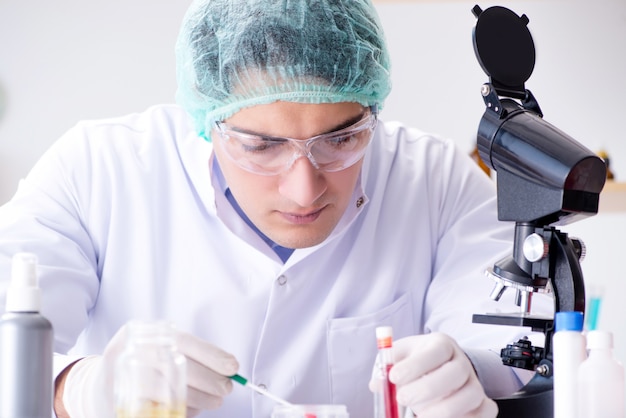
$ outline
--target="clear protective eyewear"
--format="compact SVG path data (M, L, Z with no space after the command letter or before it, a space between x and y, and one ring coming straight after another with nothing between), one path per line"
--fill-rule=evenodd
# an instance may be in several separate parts
M216 129L222 141L221 144L226 155L240 167L252 173L264 175L275 175L287 171L299 157L306 157L315 168L327 172L334 172L343 170L352 166L363 157L370 142L377 123L377 113L376 106L368 107L365 115L356 123L348 127L332 132L322 134L306 139L297 139L281 137L275 137L248 132L229 125L223 122L215 122Z

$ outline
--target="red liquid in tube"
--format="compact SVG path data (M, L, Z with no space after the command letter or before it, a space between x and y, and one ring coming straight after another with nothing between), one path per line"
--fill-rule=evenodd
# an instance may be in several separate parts
M376 330L377 344L379 351L379 360L381 363L383 372L383 393L385 408L385 418L399 418L399 411L396 396L396 385L389 381L389 371L393 365L392 346L392 331L391 327L378 327Z

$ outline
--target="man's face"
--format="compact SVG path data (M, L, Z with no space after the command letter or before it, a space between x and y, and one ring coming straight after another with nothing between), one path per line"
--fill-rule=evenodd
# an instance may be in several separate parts
M304 248L313 246L325 240L336 226L348 205L362 166L362 159L352 166L338 172L326 172L316 169L306 157L300 156L289 169L279 174L268 176L249 172L240 167L224 154L223 144L218 132L212 132L215 153L229 188L242 209L253 223L267 236L279 245L289 248ZM304 140L317 135L334 131L355 122L366 110L358 103L341 103L307 104L287 102L275 102L243 109L225 121L229 125L245 131L276 137L286 137Z

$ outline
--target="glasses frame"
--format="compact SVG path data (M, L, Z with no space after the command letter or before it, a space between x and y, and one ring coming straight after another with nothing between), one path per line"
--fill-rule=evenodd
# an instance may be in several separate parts
M223 147L225 155L241 168L252 173L264 175L276 175L288 171L296 160L302 157L306 157L316 169L327 172L335 172L347 169L356 163L364 156L376 128L378 119L377 106L367 107L361 119L355 123L339 130L321 134L305 139L298 139L286 137L277 137L259 134L241 129L219 120L214 123L216 132L222 141L237 140L243 147L249 141L261 140L264 142L281 144L288 143L294 151L292 158L283 166L272 169L267 169L244 158L238 158L230 153L227 147ZM313 146L319 141L344 136L348 134L354 135L369 129L370 131L366 144L357 152L338 166L333 165L340 160L319 164L312 153ZM251 164L246 164L247 160Z

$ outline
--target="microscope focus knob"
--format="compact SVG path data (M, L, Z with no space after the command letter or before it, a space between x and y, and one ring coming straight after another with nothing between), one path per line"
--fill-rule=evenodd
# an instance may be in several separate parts
M539 261L548 255L549 249L549 245L547 241L541 235L534 233L525 238L523 245L523 253L526 259L531 262L535 262Z
M583 241L579 238L575 237L570 237L575 250L576 255L578 256L579 262L581 262L585 259L587 250L585 245Z

